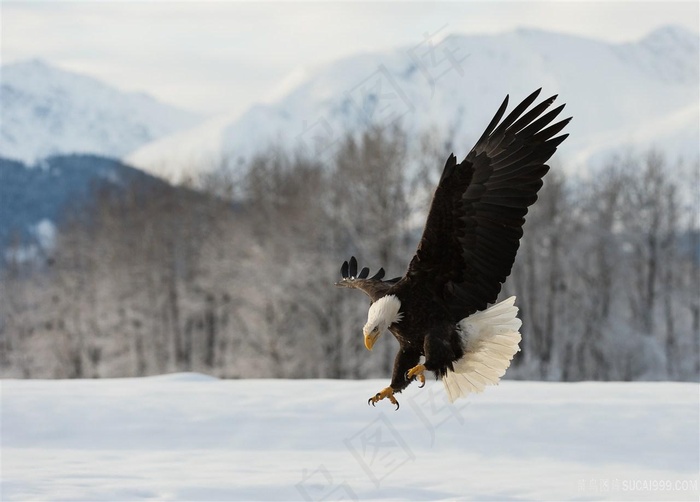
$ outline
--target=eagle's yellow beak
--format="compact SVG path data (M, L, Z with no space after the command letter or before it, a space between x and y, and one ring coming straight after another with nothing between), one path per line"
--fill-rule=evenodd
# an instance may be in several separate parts
M379 337L381 333L378 328L376 328L369 333L365 332L364 335L364 342L367 350L371 351L376 341Z

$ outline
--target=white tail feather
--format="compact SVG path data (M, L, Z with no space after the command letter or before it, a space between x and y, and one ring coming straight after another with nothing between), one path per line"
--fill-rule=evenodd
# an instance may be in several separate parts
M513 296L480 312L475 313L461 321L458 325L465 353L463 357L453 364L454 371L448 370L443 380L450 403L472 392L482 392L486 385L496 385L505 373L514 355L520 350L519 345L521 338L519 331L522 323L517 317L518 309L515 305L515 297Z

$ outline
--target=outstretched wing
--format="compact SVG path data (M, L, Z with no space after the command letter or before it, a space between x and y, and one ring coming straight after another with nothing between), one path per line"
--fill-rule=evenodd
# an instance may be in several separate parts
M544 176L549 168L545 163L568 134L557 136L571 118L550 125L565 105L544 113L557 96L549 98L525 112L540 93L539 89L526 98L501 122L509 101L507 97L481 137L462 163L457 164L454 155L450 155L435 193L422 238L406 276L418 280L444 300L457 321L495 302L502 284L510 273L517 252L528 207L535 202Z
M369 268L365 267L358 273L358 266L356 258L352 256L349 261L345 261L341 268L342 280L336 283L335 286L359 289L369 296L373 302L384 296L389 288L395 284L401 278L396 278L386 281L382 280L385 274L384 268L380 268L372 277L368 277L370 272Z

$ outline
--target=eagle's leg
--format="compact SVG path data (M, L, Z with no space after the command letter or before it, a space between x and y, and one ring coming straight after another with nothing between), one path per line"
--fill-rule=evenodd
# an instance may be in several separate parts
M367 402L373 406L379 401L385 398L388 398L390 402L396 406L396 410L398 410L400 405L394 396L394 389L391 387L387 387L372 397Z
M399 404L393 394L399 393L411 383L411 379L406 377L407 371L419 362L421 354L419 349L413 348L402 348L398 352L396 356L391 382L389 387L387 387L368 400L368 404L374 405L381 400L386 398L399 409Z
M422 388L425 384L425 377L424 372L426 371L426 367L422 364L419 364L409 370L406 374L406 378L410 381L414 378L418 379L421 383L419 387Z

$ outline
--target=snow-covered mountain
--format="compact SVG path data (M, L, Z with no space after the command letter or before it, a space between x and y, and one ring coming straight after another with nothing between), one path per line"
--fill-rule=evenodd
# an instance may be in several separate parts
M345 131L359 131L370 123L384 125L399 123L414 137L428 130L457 155L465 155L507 93L514 102L543 86L543 96L556 93L567 103L566 116L573 115L574 120L567 129L572 135L563 145L558 156L570 170L579 169L612 153L631 148L646 150L654 146L672 155L695 159L698 154L699 121L698 34L674 26L656 30L634 43L614 44L592 39L531 29L521 29L497 35L454 35L387 52L356 55L308 71L308 77L288 94L271 104L255 106L235 120L224 118L145 146L126 157L133 164L160 176L175 177L187 171L209 168L224 160L246 158L273 145L301 149L318 156L330 155Z
M39 60L33 60L5 65L0 69L0 156L29 163L51 155L70 153L87 153L119 158L143 145L193 125L200 120L196 115L159 102L145 94L121 92L97 80L53 67Z

